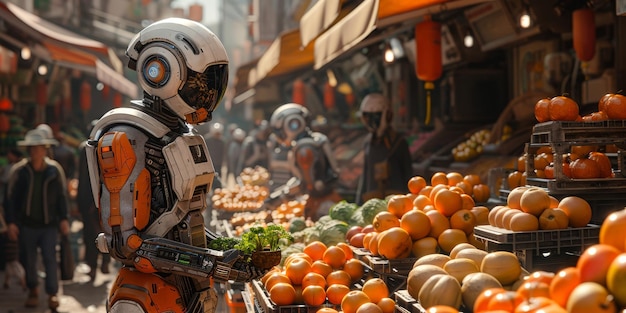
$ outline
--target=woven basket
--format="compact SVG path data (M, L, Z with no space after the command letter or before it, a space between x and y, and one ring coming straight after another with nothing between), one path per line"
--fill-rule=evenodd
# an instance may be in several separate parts
M275 266L279 264L281 260L281 250L272 251L266 250L262 251L258 251L254 252L251 256L251 261L254 266L260 269L270 269Z

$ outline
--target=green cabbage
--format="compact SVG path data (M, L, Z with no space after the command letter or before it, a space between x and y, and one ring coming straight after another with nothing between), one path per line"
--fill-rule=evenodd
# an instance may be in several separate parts
M295 217L291 219L289 225L289 231L292 233L298 232L304 230L306 227L306 223L303 217Z
M351 217L349 223L348 221L349 226L360 226L365 227L368 223L365 222L363 215L363 211L362 207L358 207L353 213Z
M316 224L316 228L318 228L320 235L319 240L328 246L332 246L345 241L346 234L349 228L348 224L342 221L336 220L332 220L322 224Z
M358 207L355 203L350 203L345 200L342 200L332 206L329 211L329 216L333 219L342 221L349 222L351 218L353 213Z
M361 207L364 222L367 224L372 224L375 216L380 212L387 210L387 201L382 199L373 198L366 201Z

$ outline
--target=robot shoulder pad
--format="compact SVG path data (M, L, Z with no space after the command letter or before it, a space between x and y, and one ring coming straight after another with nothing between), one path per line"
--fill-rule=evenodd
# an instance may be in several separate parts
M107 129L116 124L126 124L145 130L156 138L161 138L169 132L169 128L167 127L151 116L138 110L131 108L117 108L108 112L102 116L93 128L92 132L90 135L91 138L99 138L103 129Z

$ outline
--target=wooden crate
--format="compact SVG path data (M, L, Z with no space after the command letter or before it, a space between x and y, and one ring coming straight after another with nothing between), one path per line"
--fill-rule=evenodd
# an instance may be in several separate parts
M259 313L315 313L321 308L327 307L335 309L339 311L340 307L329 303L325 303L320 306L296 305L297 304L281 306L277 305L270 299L269 294L265 289L261 282L257 280L251 282L254 293L254 297L256 305L255 311L259 310Z

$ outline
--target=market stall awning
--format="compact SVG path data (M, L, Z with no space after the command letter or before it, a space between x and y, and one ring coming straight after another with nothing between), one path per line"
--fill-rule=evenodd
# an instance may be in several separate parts
M304 14L300 20L300 29L301 43L305 46L334 23L340 13L342 0L319 0Z
M95 74L100 81L106 84L130 97L139 96L136 84L125 78L122 74L123 64L111 49L104 44L84 37L46 21L35 15L22 9L15 4L0 2L0 20L18 30L20 34L5 33L2 37L16 36L11 41L32 49L36 56L60 66L77 69L88 73Z
M367 37L377 28L382 28L394 24L422 17L426 15L434 14L492 0L365 0L338 22L317 38L314 50L315 61L314 68L319 69L339 56L354 47Z
M318 69L354 46L370 34L376 27L377 14L380 0L365 0L333 26L317 38L314 45L314 68Z
M235 94L238 95L244 92L252 87L249 83L249 78L251 70L255 68L257 64L259 59L255 59L239 66L236 71L234 82Z
M253 86L263 79L289 73L296 70L312 66L314 60L313 51L313 43L309 43L306 47L301 48L300 32L299 28L284 33L276 39L259 59L255 71L255 75L249 75L249 86Z

